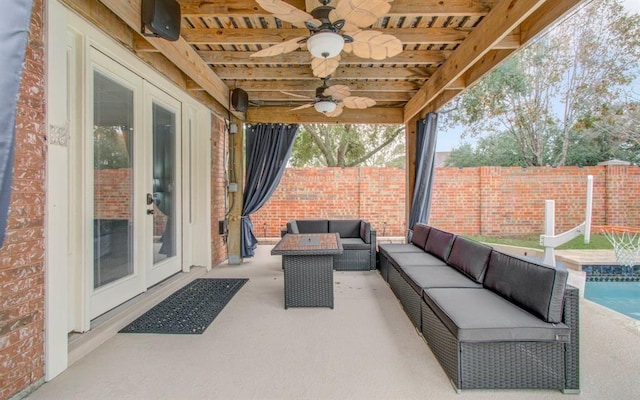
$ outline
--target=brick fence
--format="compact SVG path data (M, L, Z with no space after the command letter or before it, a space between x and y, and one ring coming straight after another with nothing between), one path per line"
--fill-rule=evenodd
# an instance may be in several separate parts
M456 233L495 236L514 236L543 233L544 201L550 199L555 200L556 220L556 233L569 229L584 221L587 175L594 175L593 225L620 225L640 227L640 166L599 166L595 167L541 167L531 168L509 167L436 168L430 224ZM323 168L287 169L279 187L264 207L252 216L256 237L277 237L285 223L291 219L334 218L363 218L369 220L377 230L379 235L402 236L405 231L405 170L394 168L361 167L357 168Z

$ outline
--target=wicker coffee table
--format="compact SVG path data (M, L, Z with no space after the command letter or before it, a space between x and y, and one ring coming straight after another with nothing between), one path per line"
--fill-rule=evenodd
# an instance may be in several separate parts
M284 274L284 287L285 309L289 307L328 307L333 308L334 304L333 285L333 256L342 254L343 250L338 233L328 234L286 234L271 251L271 255L282 255L282 259Z

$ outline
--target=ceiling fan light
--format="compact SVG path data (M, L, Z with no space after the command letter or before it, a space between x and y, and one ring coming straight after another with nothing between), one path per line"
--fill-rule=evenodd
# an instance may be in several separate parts
M332 58L338 55L342 50L344 46L344 40L342 36L333 32L320 32L311 36L307 41L307 48L312 55L317 58Z
M323 100L323 101L316 102L314 105L315 110L321 113L326 113L333 112L336 108L336 103L327 100Z

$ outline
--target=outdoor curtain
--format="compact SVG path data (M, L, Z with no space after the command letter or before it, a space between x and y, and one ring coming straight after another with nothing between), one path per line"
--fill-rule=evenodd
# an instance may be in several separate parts
M408 239L411 240L412 230L416 223L427 223L430 211L431 193L435 164L436 147L437 137L437 113L429 113L425 118L417 121L416 140L416 170L414 190L409 220L409 230Z
M253 232L253 226L250 215L258 211L267 201L278 186L287 164L298 128L297 124L288 125L278 124L256 124L248 127L246 137L246 157L247 161L246 178L241 225L241 254L243 258L253 257L257 244L257 240Z
M8 212L11 195L15 138L16 109L20 86L27 42L32 5L32 0L17 0L10 3L0 15L0 53L2 69L0 76L0 247L2 247L6 232Z

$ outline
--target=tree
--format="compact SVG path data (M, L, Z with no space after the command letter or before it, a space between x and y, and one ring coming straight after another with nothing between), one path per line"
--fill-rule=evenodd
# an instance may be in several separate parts
M605 160L616 159L624 160L640 164L640 119L639 104L627 104L610 111L608 116L591 121L583 121L586 127L584 131L580 133L573 131L569 138L569 143L565 165L589 166ZM481 138L475 146L466 143L452 150L446 161L446 165L452 167L471 167L487 165L498 166L525 166L524 158L512 135L507 132L501 132ZM561 150L551 148L551 153ZM553 142L557 145L562 144Z
M396 125L354 125L350 124L342 125L307 124L302 125L293 146L290 164L295 167L319 166L338 167L349 167L361 165L390 166L403 167L405 158L404 145L404 127Z
M523 165L522 161L523 157L512 135L503 132L480 139L478 143L474 148L470 143L466 143L451 151L450 155L445 162L446 166L463 168L464 167L472 167L488 165L497 166L506 166Z
M603 116L593 121L588 121L584 136L588 141L588 145L590 149L598 149L600 152L599 161L610 159L619 159L629 161L640 165L640 101L635 100L625 104L614 105L610 110L603 111Z
M541 39L516 54L464 94L450 119L455 123L465 123L469 135L505 133L513 138L522 157L521 163L525 165L563 165L567 163L571 145L589 128L589 121L600 120L613 103L627 102L627 86L638 73L637 61L640 56L640 16L626 14L618 0L602 0L592 2Z
M125 136L123 132L123 127L117 126L96 126L94 132L94 169L101 169L127 168L131 166L127 149Z

